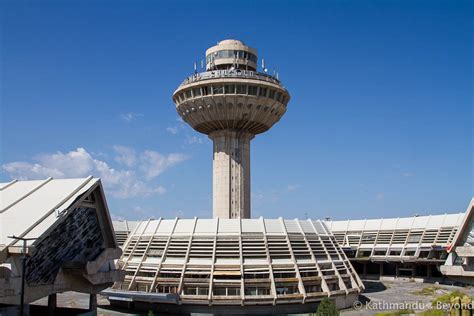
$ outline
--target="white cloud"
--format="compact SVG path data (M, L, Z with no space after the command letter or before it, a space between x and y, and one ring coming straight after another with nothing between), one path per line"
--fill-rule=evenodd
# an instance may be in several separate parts
M74 177L80 177L90 174L94 167L94 161L89 153L83 148L77 148L77 150L65 154L59 151L53 154L43 154L36 157L37 163L20 162L13 162L2 165L2 169L8 173L11 177L24 180L34 178L57 177L55 178Z
M251 192L251 200L253 204L257 205L270 204L274 204L278 202L280 198L280 193L276 191L264 191L260 190L255 192Z
M106 190L111 196L124 199L128 198L149 196L155 194L163 194L167 192L163 186L157 185L141 179L141 173L137 173L137 170L131 169L117 170L110 166L107 162L93 158L91 154L84 148L78 148L67 153L58 152L51 154L38 155L33 163L20 161L16 162L12 162L1 165L1 169L5 172L12 178L24 180L29 179L38 179L50 177L59 178L63 178L84 177L89 175L93 175L101 178ZM157 176L167 169L187 159L184 155L178 154L163 155L154 151L145 151L139 162L139 171L144 173L145 180L149 180ZM119 155L114 158L118 162L129 167L136 164L135 151L131 148L120 146L113 147Z
M173 124L173 126L167 127L166 130L169 133L173 135L182 134L184 137L184 144L186 145L203 144L205 143L206 137L195 135L196 133L194 132L191 134L188 133L191 127L186 124L181 117L177 117L179 118L176 118L177 124Z
M40 164L50 169L55 169L61 172L66 176L71 177L79 177L84 175L91 171L94 167L94 161L89 153L83 148L77 148L77 151L71 151L65 154L59 151L54 154L43 154L38 156L37 159Z
M143 117L143 114L139 113L127 112L129 113L123 113L119 115L120 119L128 123L129 123L135 120L140 117Z
M118 155L113 159L120 164L130 167L134 166L136 162L136 151L131 148L125 146L121 146L117 145L112 147Z
M185 140L185 144L191 145L192 144L203 144L205 139L204 137L201 137L193 135L192 136L188 135Z
M155 189L154 191L159 194L165 194L166 192L166 188L162 186L160 186L156 188Z
M288 185L287 187L287 191L291 192L295 191L300 188L301 188L301 185L299 184L291 184L293 185Z
M127 219L123 217L124 216L117 215L113 213L110 213L111 219L114 221L123 221Z
M151 179L156 177L164 171L169 168L179 163L188 159L189 157L185 155L181 154L174 153L166 155L160 154L159 152L147 150L141 154L140 159L140 169L144 174L146 179Z
M173 213L173 217L182 218L184 217L184 213L183 211L179 209L180 210L174 210Z
M167 126L166 131L171 134L176 135L178 132L179 131L177 126L173 126L175 127L168 127Z
M24 180L32 178L46 178L51 176L59 178L64 177L64 174L60 171L56 169L50 169L41 165L36 163L34 164L18 161L20 162L13 162L2 165L2 169L7 173L13 178L21 180Z

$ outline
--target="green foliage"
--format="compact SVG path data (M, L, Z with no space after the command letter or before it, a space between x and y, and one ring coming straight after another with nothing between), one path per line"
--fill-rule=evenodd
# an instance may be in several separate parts
M154 316L154 314L152 310L149 310L148 314L146 315L149 316Z
M442 288L438 286L434 285L433 286L429 286L417 291L413 292L413 294L417 295L428 296L432 296L436 294L440 290L442 290Z
M336 306L333 301L332 301L327 298L325 298L319 303L315 316L339 316L339 312Z
M436 307L438 303L438 302L444 304L450 304L451 302L451 298L458 297L464 297L466 294L461 291L457 290L450 292L442 295L436 298L432 301L432 306Z

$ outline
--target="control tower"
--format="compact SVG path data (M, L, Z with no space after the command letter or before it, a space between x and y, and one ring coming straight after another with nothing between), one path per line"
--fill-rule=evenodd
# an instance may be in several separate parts
M256 135L267 131L285 114L290 97L288 91L283 87L278 79L268 74L262 61L262 73L257 70L258 60L257 51L240 41L228 39L220 42L206 51L206 72L196 72L180 85L173 95L177 111L183 120L198 132L208 135L213 142L213 218L250 218L250 141Z

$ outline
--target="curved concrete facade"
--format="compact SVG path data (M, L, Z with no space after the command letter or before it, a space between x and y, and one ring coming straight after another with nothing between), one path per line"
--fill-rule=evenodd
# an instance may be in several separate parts
M440 267L447 259L447 249L458 230L464 216L463 212L456 214L450 214L393 218L338 221L326 221L325 223L334 235L337 241L351 261L358 274L363 278L372 278L390 280L412 280L416 281L431 280L443 281L444 277L440 272Z
M115 284L113 288L104 293L114 304L126 299L135 303L134 308L151 304L160 304L159 310L176 310L178 304L180 312L198 305L201 311L207 310L217 311L215 306L225 306L227 312L237 313L261 310L268 312L314 312L315 304L325 297L333 298L340 308L350 306L364 287L352 266L333 236L321 221L272 219L194 219L154 220L139 222L124 244L123 253L120 263L126 274L124 281Z

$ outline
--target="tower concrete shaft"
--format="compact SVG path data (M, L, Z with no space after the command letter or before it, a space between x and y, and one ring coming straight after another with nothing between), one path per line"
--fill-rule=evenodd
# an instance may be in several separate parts
M255 136L251 133L232 130L221 130L210 133L209 137L213 142L213 218L250 218L250 197L251 193L250 186L250 140Z

